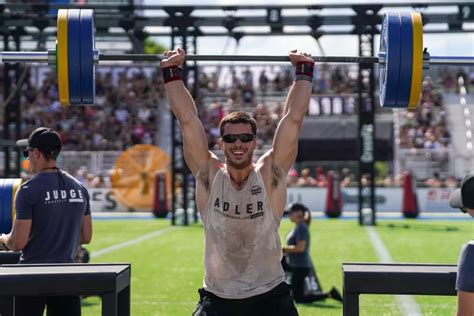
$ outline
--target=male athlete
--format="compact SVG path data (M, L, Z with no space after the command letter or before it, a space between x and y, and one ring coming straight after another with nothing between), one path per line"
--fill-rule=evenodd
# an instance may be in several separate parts
M274 137L272 148L254 164L252 158L256 145L257 128L255 120L244 112L230 113L221 120L219 145L226 159L224 164L209 150L205 132L193 100L183 83L180 69L185 59L184 49L164 52L167 57L161 63L165 85L171 108L182 128L185 160L196 180L196 203L203 222L205 233L205 272L203 288L199 290L200 300L193 315L199 316L212 315L224 316L241 315L250 316L254 315L289 316L298 315L288 286L284 281L284 273L281 265L282 251L278 230L285 207L287 191L286 176L296 157L299 131L310 101L314 62L309 55L295 50L290 52L289 59L296 68L295 82L290 88L284 115L279 124Z

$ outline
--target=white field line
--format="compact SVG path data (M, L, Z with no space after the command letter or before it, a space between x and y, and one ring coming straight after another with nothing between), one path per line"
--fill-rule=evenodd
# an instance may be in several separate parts
M151 238L152 238L156 237L173 230L176 229L176 226L169 226L171 227L166 227L141 236L134 239L129 240L125 242L108 247L91 253L91 258L96 258L103 255L135 244L140 243Z
M380 262L393 263L393 260L390 254L374 228L375 227L369 226L365 226L365 227L378 256ZM408 316L424 316L419 306L411 295L395 295L396 300L398 304L403 315Z

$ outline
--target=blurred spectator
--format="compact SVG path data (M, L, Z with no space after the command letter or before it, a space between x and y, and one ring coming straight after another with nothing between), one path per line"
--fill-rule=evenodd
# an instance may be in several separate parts
M449 188L457 188L459 183L458 184L458 180L453 176L448 176L444 181L444 187Z
M299 184L298 182L299 178L297 170L292 168L293 169L290 169L287 175L287 186L290 187L298 186Z
M266 74L265 68L264 70L262 70L260 74L259 81L260 90L264 92L266 92L268 89L269 80Z
M341 186L344 187L355 185L355 179L354 175L351 172L349 168L343 168L341 171Z
M372 179L371 175L368 173L366 173L362 175L361 180L361 185L364 187L369 187L371 185Z
M94 188L103 188L108 187L108 186L105 179L104 180L104 176L100 175L96 175L93 180L90 182L89 187Z
M326 187L327 185L327 181L325 173L324 175L324 170L322 167L318 167L315 169L316 179L315 177L316 183L316 185L319 187Z
M427 179L424 183L426 186L431 187L442 187L443 183L443 182L440 178L440 176L438 172L434 172L433 175L433 177Z
M74 176L77 180L83 184L86 182L86 177L87 171L86 167L82 166L76 171L76 174Z
M298 185L301 186L314 186L318 183L317 182L310 174L310 169L308 168L303 168L305 169L301 170L300 176L298 180Z

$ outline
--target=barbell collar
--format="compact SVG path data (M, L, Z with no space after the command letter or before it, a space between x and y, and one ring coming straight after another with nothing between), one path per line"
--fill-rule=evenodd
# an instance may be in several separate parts
M97 66L99 63L99 58L100 54L99 50L94 49L93 52L93 56L94 64Z
M56 66L56 50L48 50L48 65L51 66Z
M423 52L423 60L422 69L424 70L428 70L430 67L430 60L431 56L426 47Z

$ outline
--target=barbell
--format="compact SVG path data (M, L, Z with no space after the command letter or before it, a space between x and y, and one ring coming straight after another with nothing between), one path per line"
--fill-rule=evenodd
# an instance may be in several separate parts
M378 56L358 57L332 56L313 56L314 62L329 63L352 63L379 64L379 96L381 106L385 107L414 109L418 104L420 96L423 69L427 69L431 65L474 65L474 57L464 56L430 56L427 49L423 49L423 31L422 16L418 11L410 13L389 13L385 14L381 28L380 44ZM21 52L5 51L0 53L0 61L7 63L33 63L44 62L56 67L58 78L59 100L62 105L93 105L95 101L95 67L101 61L126 61L159 62L167 56L156 54L102 54L95 48L93 10L89 9L59 9L57 17L57 38L56 49L40 52ZM289 62L289 56L239 55L191 55L186 55L186 60L192 61Z

